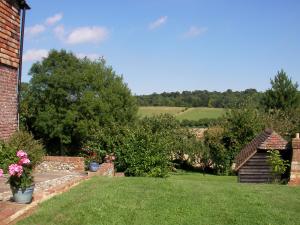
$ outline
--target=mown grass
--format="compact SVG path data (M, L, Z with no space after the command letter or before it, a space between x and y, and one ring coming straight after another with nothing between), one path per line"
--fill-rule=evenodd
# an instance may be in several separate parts
M83 183L64 194L55 197L41 204L33 215L17 224L58 224L62 225L77 224L88 224L153 225L179 224L194 225L252 225L259 224L264 225L268 224L289 225L299 224L300 218L300 188L277 185L266 185L240 184L236 182L236 177L211 176L193 173L173 175L167 179L143 178L112 178L98 177Z
M213 119L221 117L225 113L225 109L219 108L214 108L200 107L194 108L174 107L173 107L151 106L147 107L139 107L138 115L142 117L148 116L152 116L167 113L175 116L177 119L182 120L186 119L189 120L209 119Z

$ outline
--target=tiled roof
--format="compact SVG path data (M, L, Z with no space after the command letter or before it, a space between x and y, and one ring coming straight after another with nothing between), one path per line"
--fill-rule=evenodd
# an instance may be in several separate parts
M245 163L256 153L258 149L261 150L270 150L274 149L279 150L285 150L287 147L287 141L285 140L278 134L274 131L270 129L267 129L253 139L250 143L245 146L237 156L235 159L235 169L236 171Z

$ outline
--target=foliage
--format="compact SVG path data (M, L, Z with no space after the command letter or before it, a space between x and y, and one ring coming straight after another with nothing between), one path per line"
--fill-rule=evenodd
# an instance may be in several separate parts
M95 145L96 143L89 141L88 141L86 146L82 148L80 154L79 152L79 156L84 157L85 159L85 165L87 169L88 167L91 162L95 162L102 163L102 158L104 157L105 153L105 151L101 149L98 145Z
M168 93L164 92L160 94L154 93L149 95L145 95L137 96L139 106L165 106L188 107L204 107L227 108L233 108L248 99L256 103L259 103L262 94L258 92L254 89L247 89L241 92L228 89L227 91L223 92L215 92L217 91L210 92L206 90L187 91L179 92L172 92Z
M219 124L221 120L220 118L202 118L204 119L194 120L189 120L185 119L180 122L181 126L186 127L207 127Z
M6 142L1 142L0 140L0 168L3 168L6 173L8 170L8 166L17 160L16 154L18 150L23 149L27 152L29 157L31 160L31 166L33 167L41 161L44 154L43 146L40 142L40 141L34 139L32 135L30 133L23 131L19 131L21 132L17 132Z
M206 132L205 137L205 143L209 150L210 159L212 160L212 164L214 169L217 174L230 174L231 168L232 165L236 156L243 147L249 142L259 133L264 129L264 122L260 114L256 109L251 107L244 106L240 108L228 111L224 117L222 122L219 127L212 127Z
M281 135L287 140L289 141L295 134L295 133L299 132L300 128L300 118L299 116L300 112L300 108L299 108L288 112L280 110L275 110L271 112L265 112L267 113L261 115L264 119L266 125L265 126L274 130Z
M223 140L224 147L228 150L227 155L228 153L230 159L229 163L232 164L235 157L243 147L247 144L259 133L265 128L263 119L260 114L258 110L249 106L243 105L238 109L234 109L227 113L224 118L223 129L224 129Z
M209 158L211 161L211 163L215 173L220 175L221 174L229 174L230 172L230 158L224 145L223 140L224 131L222 127L210 127L205 133L205 140L204 142L208 149L209 153Z
M9 146L5 143L2 141L0 141L0 168L2 168L5 174L6 172L7 174L9 165L13 163L13 162L17 160L16 153L16 149Z
M26 150L27 154L31 161L31 165L34 167L39 163L40 163L45 152L44 151L44 147L41 142L42 141L36 140L34 139L33 135L25 131L18 131L20 132L15 132L7 142L8 146L16 152L17 150L22 149Z
M289 111L299 107L299 101L298 84L292 82L291 77L290 79L282 69L280 72L279 70L277 74L274 79L273 81L271 78L271 85L272 85L271 89L267 90L264 95L262 99L262 103L268 111L269 110L276 110Z
M31 79L27 96L24 97L26 110L22 112L22 117L26 123L26 127L35 134L38 138L42 138L47 146L48 153L57 154L59 149L61 154L78 154L79 147L91 134L93 128L99 128L107 126L113 123L124 124L134 121L137 110L135 99L121 77L116 74L111 67L107 66L104 60L91 61L86 58L82 59L77 58L74 54L63 51L58 51L52 50L47 57L40 62L34 63L30 70ZM26 107L26 104L31 107Z
M117 149L116 155L119 162L121 164L126 168L125 173L129 176L141 176L166 177L171 167L171 153L177 149L179 140L175 138L175 132L179 127L178 123L173 116L167 115L160 115L162 116L148 117L142 119L130 133L121 149Z
M269 153L268 160L269 165L272 167L272 173L274 178L275 178L279 175L283 175L286 171L287 169L290 165L288 160L286 160L282 159L280 152L277 150L269 150L268 153Z
M196 173L175 173L166 179L146 178L142 177L132 178L128 177L115 179L103 177L96 177L80 184L69 191L40 204L38 209L33 214L16 224L21 225L43 224L56 225L85 224L148 225L181 225L185 224L192 225L264 225L268 224L277 225L295 225L300 223L300 207L299 202L300 188L291 188L286 186L253 184L249 185L242 185L236 181L236 177L213 176Z
M181 128L179 123L175 118L168 114L151 117L145 117L129 125L121 126L117 124L112 124L108 127L93 130L92 134L88 139L84 146L88 146L96 151L101 152L101 156L112 154L116 156L115 167L120 171L125 171L126 175L131 176L153 176L162 177L166 176L171 168L173 159L182 159L183 154L187 154L190 156L189 160L194 160L198 154L198 156L202 154L202 150L195 139L195 136L191 132L184 128Z

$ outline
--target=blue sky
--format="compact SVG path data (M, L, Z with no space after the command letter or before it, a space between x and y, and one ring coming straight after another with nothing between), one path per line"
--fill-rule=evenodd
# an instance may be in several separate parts
M49 49L65 49L73 52L80 57L86 56L94 59L103 56L119 75L123 75L124 79L134 94L146 94L154 92L193 90L214 90L221 91L229 89L238 90L243 90L247 88L255 88L262 91L270 87L270 78L274 77L278 70L284 69L293 80L300 83L300 0L282 0L112 0L108 1L90 0L80 1L58 0L45 1L37 0L26 0L32 9L27 12L24 51L24 62L23 81L29 81L28 71L33 62L46 56Z

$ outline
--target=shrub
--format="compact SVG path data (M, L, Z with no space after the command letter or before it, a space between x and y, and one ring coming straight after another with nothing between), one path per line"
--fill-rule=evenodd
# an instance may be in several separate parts
M236 156L244 146L248 143L260 132L264 129L264 125L263 118L259 111L254 108L245 106L238 109L234 109L227 112L219 126L215 127L211 127L205 134L205 143L209 150L209 155L212 162L213 168L217 174L230 174L232 165Z
M9 140L7 144L9 149L10 148L14 155L18 150L25 150L28 154L29 159L30 157L31 163L33 167L39 163L44 155L44 151L43 146L40 141L34 139L32 134L29 133L24 131L19 131L14 134Z
M9 165L13 163L13 162L17 160L16 153L16 149L9 146L5 143L2 141L0 141L0 168L3 169L4 173L7 173Z
M140 176L163 177L167 176L171 168L172 153L178 148L178 142L180 141L176 135L176 131L179 127L179 125L175 118L169 115L159 115L161 116L147 117L136 124L127 134L123 145L116 149L117 162L125 168L125 174L129 176Z
M185 119L180 122L181 126L186 127L208 127L210 126L219 124L221 120L221 118L202 118L204 119L194 120L189 120Z
M286 171L287 169L290 165L288 160L286 160L282 159L280 152L277 150L270 150L267 152L271 155L268 156L268 162L272 169L272 174L275 182L277 182L279 178L277 177L283 175Z

